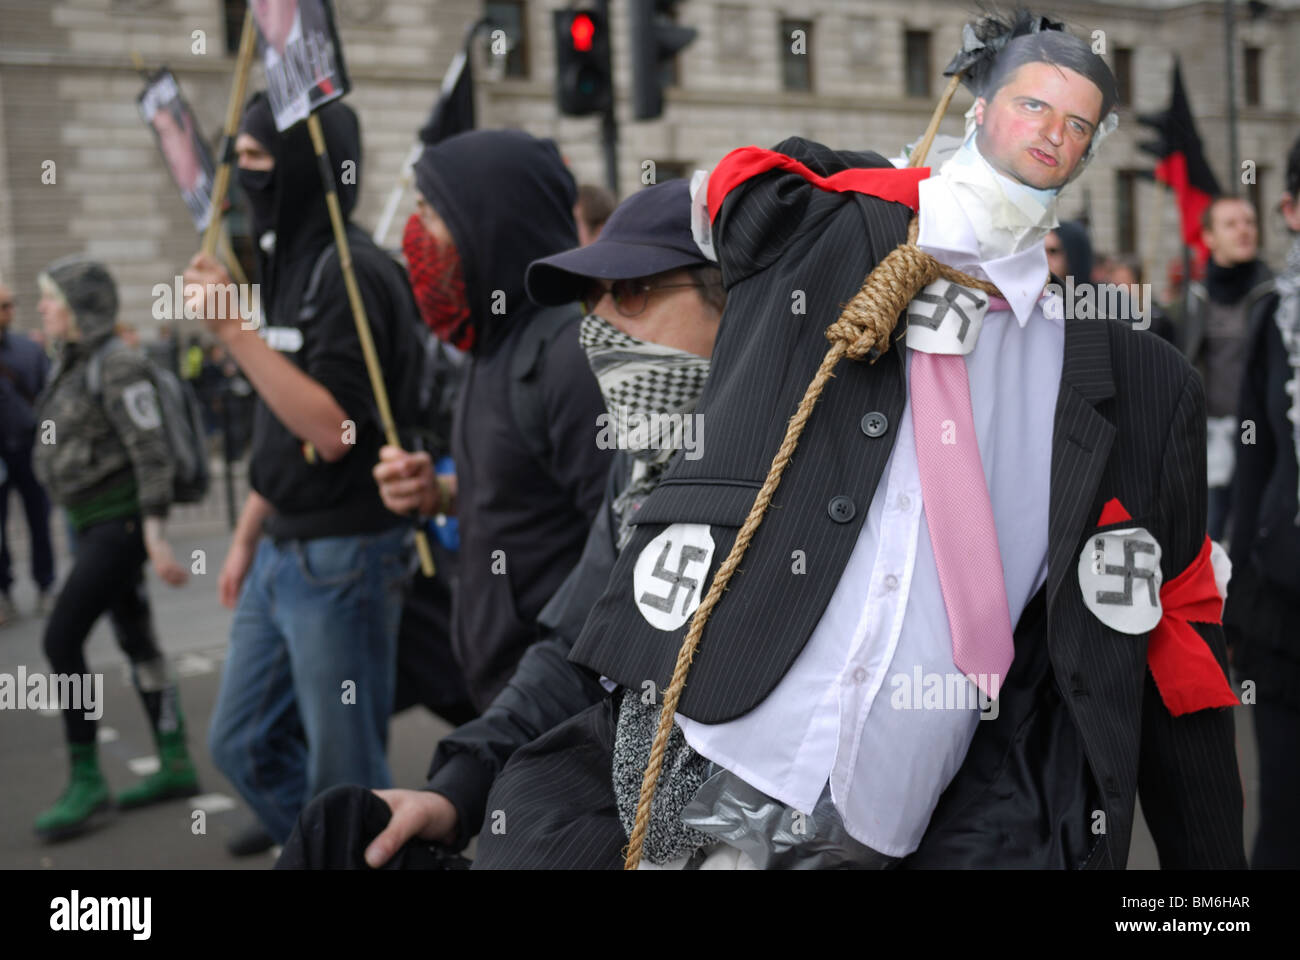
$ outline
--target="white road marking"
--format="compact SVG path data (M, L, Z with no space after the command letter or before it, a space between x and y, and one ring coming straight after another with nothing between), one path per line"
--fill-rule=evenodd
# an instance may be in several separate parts
M229 796L219 793L210 793L189 798L189 802L192 809L205 811L207 813L217 813L236 808L236 802Z
M158 756L147 756L128 760L127 765L130 770L138 776L147 776L157 772L160 768L160 762Z
M210 673L213 669L213 662L206 657L193 654L184 654L177 659L175 666L177 674L181 677L188 677Z

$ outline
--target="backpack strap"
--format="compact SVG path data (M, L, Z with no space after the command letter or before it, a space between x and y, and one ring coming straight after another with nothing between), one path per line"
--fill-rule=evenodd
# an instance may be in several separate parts
M310 320L315 317L318 307L316 299L319 295L325 270L331 260L337 252L335 244L331 242L321 252L316 259L300 304L298 320Z
M515 344L511 358L510 373L510 400L512 417L527 450L534 459L544 462L550 447L548 437L545 406L541 394L540 380L543 358L547 348L570 322L580 317L580 312L576 304L565 304L560 306L543 308L530 319Z
M102 371L105 358L110 354L127 348L127 344L115 335L110 337L92 353L87 363L85 374L88 391L97 401L102 397Z

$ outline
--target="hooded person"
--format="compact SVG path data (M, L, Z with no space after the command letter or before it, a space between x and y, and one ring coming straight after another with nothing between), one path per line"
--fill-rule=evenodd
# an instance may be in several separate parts
M80 702L60 702L72 768L70 785L54 806L39 815L34 828L44 840L59 840L83 831L112 803L97 761L96 721L102 713L102 684L92 686L83 651L88 635L101 614L109 613L116 639L131 662L131 677L148 715L160 757L159 770L118 796L117 804L125 809L198 792L197 775L188 753L176 682L158 645L143 576L146 557L162 579L175 586L187 580L162 533L172 497L173 461L148 360L113 337L119 301L115 282L103 264L77 256L53 262L40 277L42 321L56 358L46 386L35 401L35 416L48 436L34 447L34 468L54 502L64 507L77 540L75 559L46 623L43 644L53 674L82 679Z
M425 322L441 338L468 353L451 437L457 495L442 478L435 486L430 456L386 448L374 476L381 486L396 481L411 492L388 502L395 509L457 516L459 527L459 582L453 597L452 646L477 709L484 709L509 680L526 648L536 639L533 620L580 557L586 533L599 506L613 450L593 443L592 427L605 406L579 341L581 313L575 302L542 309L529 300L524 289L528 263L577 245L574 181L553 143L519 131L468 131L425 148L414 167L418 208L407 223L403 241L415 295Z
M1044 244L1060 189L1074 179L1114 123L1115 81L1105 63L1059 24L1023 12L1011 25L990 17L971 27L950 71L965 70L976 97L963 146L938 168L895 169L878 153L838 151L798 138L729 153L697 190L702 242L715 252L729 293L708 380L696 410L711 436L698 459L677 458L634 516L633 531L570 656L617 688L614 694L516 752L494 783L486 808L508 817L509 830L481 833L474 868L655 867L1124 867L1138 792L1164 867L1243 867L1242 809L1224 645L1205 523L1204 398L1195 372L1170 345L1113 320L1063 321L1061 299L1050 294Z
M607 476L604 497L578 563L537 617L539 640L527 649L507 686L480 715L439 739L426 785L420 790L373 791L354 787L332 789L309 805L280 857L278 868L448 868L464 861L444 857L447 851L460 851L487 823L487 797L495 778L514 751L609 695L596 676L566 659L590 609L601 594L639 508L659 482L673 455L696 456L705 438L693 413L707 379L711 354L725 300L719 269L695 246L690 227L691 200L686 180L671 180L639 190L619 205L593 244L540 259L527 268L529 298L542 305L586 304L579 337L607 405L600 423L588 425L589 437L609 429L609 442L618 448ZM420 840L438 842L436 852Z
M256 392L249 492L219 579L220 599L235 610L230 648L208 736L213 759L254 810L265 832L254 827L233 839L231 852L248 853L285 840L304 802L336 782L388 785L387 728L394 695L397 631L408 567L411 523L384 508L369 475L384 436L334 241L321 175L305 122L277 132L265 94L249 99L235 144L239 177L259 250L261 315L243 317L212 298L230 279L219 263L200 252L185 273L187 296L204 293L187 302L226 348ZM400 265L371 242L362 229L347 224L352 266L397 424L414 418L421 352L417 312ZM318 110L342 213L346 220L355 208L361 180L361 131L354 111L338 101Z

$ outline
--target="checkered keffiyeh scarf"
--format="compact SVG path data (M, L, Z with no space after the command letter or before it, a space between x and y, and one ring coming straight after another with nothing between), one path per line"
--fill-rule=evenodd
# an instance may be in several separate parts
M618 447L628 451L633 458L651 464L665 464L675 451L664 433L637 428L648 418L656 418L663 424L662 415L687 415L695 408L709 372L709 359L682 350L637 339L619 330L597 315L589 314L582 320L580 338L618 432Z

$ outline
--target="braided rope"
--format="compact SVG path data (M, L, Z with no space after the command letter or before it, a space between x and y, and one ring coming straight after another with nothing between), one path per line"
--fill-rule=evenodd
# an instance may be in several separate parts
M826 333L830 346L789 423L765 480L727 556L713 578L708 593L694 613L666 691L648 764L643 777L634 828L630 835L624 868L635 871L640 862L653 800L677 706L705 625L738 567L763 518L824 387L841 357L873 362L890 347L890 336L902 312L923 287L940 278L999 297L996 286L941 263L915 245L919 219L914 215L909 225L907 239L878 263Z

